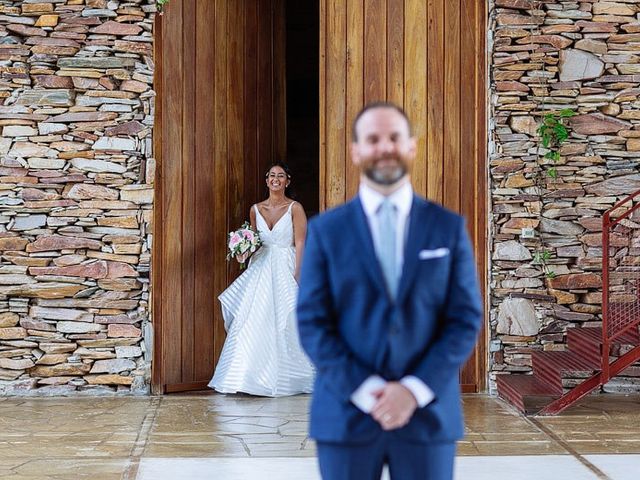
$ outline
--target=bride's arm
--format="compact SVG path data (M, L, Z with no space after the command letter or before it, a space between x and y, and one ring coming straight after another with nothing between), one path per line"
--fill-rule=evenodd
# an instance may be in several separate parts
M253 230L256 231L257 231L256 222L255 206L252 206L250 209L250 224Z
M297 282L299 278L301 260L304 248L305 238L306 240L307 221L305 213L303 208L299 202L296 202L292 208L292 213L294 233L294 244L296 251L296 258L294 276Z

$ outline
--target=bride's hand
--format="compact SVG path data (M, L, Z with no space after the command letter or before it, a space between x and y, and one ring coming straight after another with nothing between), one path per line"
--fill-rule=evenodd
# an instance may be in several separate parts
M235 257L238 262L241 263L245 263L249 256L249 252L245 252L245 253L240 254Z

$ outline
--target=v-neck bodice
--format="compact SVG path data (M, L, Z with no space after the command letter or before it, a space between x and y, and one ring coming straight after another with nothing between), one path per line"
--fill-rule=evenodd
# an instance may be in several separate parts
M285 213L277 220L271 229L269 229L268 224L256 205L254 206L256 214L256 226L259 232L264 245L268 246L289 247L293 247L293 224L291 210L294 202L292 202Z

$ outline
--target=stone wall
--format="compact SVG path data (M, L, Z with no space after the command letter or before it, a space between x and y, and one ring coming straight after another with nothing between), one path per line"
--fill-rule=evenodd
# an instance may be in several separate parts
M530 370L532 350L565 350L566 329L601 325L602 273L601 215L618 200L640 188L638 169L640 153L640 3L636 0L601 1L593 0L562 1L496 0L491 2L490 91L490 177L492 212L491 324L491 384L498 373L524 372ZM542 112L572 108L578 115L571 119L572 135L561 148L557 179L547 175L548 162L540 159L535 131ZM640 367L632 367L604 388L610 391L640 389ZM638 256L640 240L622 240L620 255ZM548 275L533 261L536 251L549 251ZM520 237L522 228L535 228L537 238L525 239Z
M154 163L152 155L153 91L152 28L155 6L152 0L0 0L0 247L0 394L147 393L150 373L149 275Z

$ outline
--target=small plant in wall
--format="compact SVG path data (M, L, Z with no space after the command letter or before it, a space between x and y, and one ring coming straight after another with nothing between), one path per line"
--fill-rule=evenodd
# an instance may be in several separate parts
M156 0L156 4L158 12L162 13L165 6L166 5L169 3L169 0Z
M553 161L553 166L545 170L548 176L555 179L559 176L555 165L560 159L560 147L569 138L569 126L565 123L567 119L575 115L574 111L570 109L563 109L558 112L554 112L545 114L537 130L539 136L543 147L548 150L542 158Z
M572 109L564 109L559 111L544 114L537 130L541 145L544 150L538 148L538 152L544 151L541 164L552 164L545 171L546 175L554 180L558 179L559 175L556 165L561 160L560 149L563 143L569 138L570 130L567 120L576 114ZM533 256L532 264L541 266L544 273L547 278L553 278L557 275L552 269L549 264L552 257L552 250L546 248L544 235L540 234L539 243ZM538 176L539 188L543 188L544 180Z
M551 259L552 255L551 251L547 249L542 246L539 246L533 256L532 264L541 265L545 275L548 278L555 278L556 274L550 267L547 262Z

